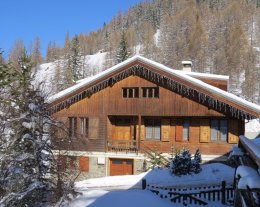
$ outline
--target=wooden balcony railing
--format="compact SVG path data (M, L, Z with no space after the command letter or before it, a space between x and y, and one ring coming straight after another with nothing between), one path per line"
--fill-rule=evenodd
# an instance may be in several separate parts
M107 143L107 151L114 152L124 152L128 153L132 152L136 153L138 152L138 148L137 141L135 140L108 140Z

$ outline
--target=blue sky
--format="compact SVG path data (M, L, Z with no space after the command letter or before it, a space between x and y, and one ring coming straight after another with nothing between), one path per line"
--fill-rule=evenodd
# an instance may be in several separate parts
M98 28L102 27L104 22L108 23L119 11L124 12L130 7L141 1L142 0L0 0L0 29L1 27L0 36L0 45L6 56L14 44L15 40L22 39L27 47L33 40L34 42L36 36L39 36L41 40L41 47L43 55L45 56L47 45L49 41L55 41L58 45L62 46L67 32L72 36L81 32L86 33L97 30Z

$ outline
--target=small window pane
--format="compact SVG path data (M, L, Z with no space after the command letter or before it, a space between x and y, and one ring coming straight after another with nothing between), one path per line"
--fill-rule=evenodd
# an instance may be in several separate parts
M85 134L85 124L84 126L85 123L84 122L85 118L81 118L81 133L82 135Z
M188 140L189 136L189 128L190 124L189 121L184 121L183 124L183 140Z
M123 98L127 98L127 89L125 88L123 88Z
M160 133L161 129L160 131L160 126L154 126L154 139L159 140L160 140L160 139L161 131Z
M133 163L133 161L131 160L126 160L126 164L128 165L132 165Z
M158 87L154 89L154 96L155 98L159 98L159 87Z
M77 130L77 117L74 117L74 136L76 134Z
M112 160L112 164L122 164L122 160Z
M134 88L134 97L137 98L139 97L139 89L138 88Z
M69 117L69 136L72 136L73 126L73 118L71 117Z
M150 126L146 126L146 139L152 139L152 128L154 127Z
M128 98L133 98L133 90L134 89L130 88L128 90Z
M151 98L153 97L153 88L148 88L148 97Z
M147 96L147 88L142 88L142 97L146 98Z
M88 133L89 125L88 118L86 118L85 121L85 134L88 138Z
M227 139L228 130L227 127L227 120L221 120L220 123L220 140L222 141L226 141Z
M218 140L218 120L211 120L211 140L216 141Z

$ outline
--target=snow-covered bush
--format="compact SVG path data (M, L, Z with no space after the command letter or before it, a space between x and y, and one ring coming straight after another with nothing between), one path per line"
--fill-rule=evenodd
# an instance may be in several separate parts
M198 149L197 149L193 159L188 149L187 148L183 148L181 151L177 151L171 161L170 165L170 169L171 173L178 176L185 175L193 173L197 174L198 173L201 171L201 165L200 167L201 159L201 155Z

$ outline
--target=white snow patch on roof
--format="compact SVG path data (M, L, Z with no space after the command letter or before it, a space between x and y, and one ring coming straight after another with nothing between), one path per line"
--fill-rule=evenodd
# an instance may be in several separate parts
M206 73L190 72L184 71L178 71L189 76L197 78L202 78L213 79L220 80L224 80L228 81L229 80L229 76L221 75L212 74Z
M248 132L259 132L260 134L260 119L254 119L246 121L245 126L245 131Z
M248 166L246 166L242 165L238 167L236 171L236 178L240 177L239 176L241 177L250 176L248 175L252 176L259 175L257 171L254 169Z
M241 140L246 144L249 149L250 147L250 151L251 149L253 153L259 158L260 158L260 145L257 144L253 141L249 139L244 136L240 135L242 136L239 136L240 140Z
M243 177L239 180L238 185L238 189L247 189L247 185L250 189L260 189L260 176L258 175L249 175L244 177Z
M146 64L156 67L173 75L181 79L191 83L210 92L215 94L228 100L236 104L239 104L245 107L247 107L257 112L258 113L260 113L260 106L245 100L235 95L217 88L197 79L185 74L183 71L175 70L172 69L166 66L156 62L140 56L136 55L131 58L127 59L127 60L116 65L94 76L93 77L92 79L80 82L80 83L56 94L48 99L49 104L50 103L64 96L74 92L82 87L86 86L89 84L93 83L93 81L97 81L102 78L111 73L137 60L138 60Z

